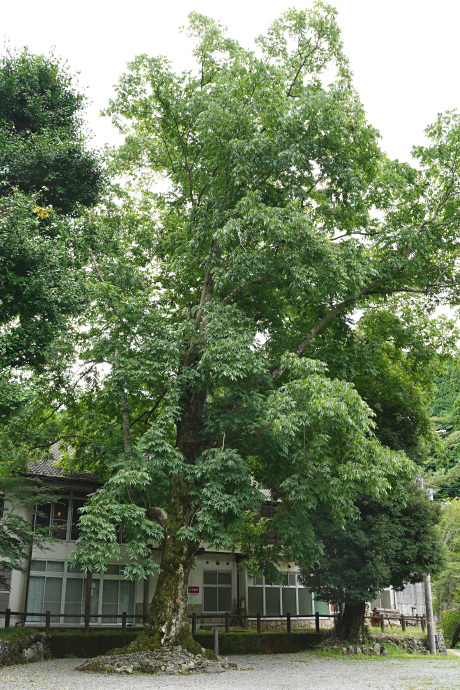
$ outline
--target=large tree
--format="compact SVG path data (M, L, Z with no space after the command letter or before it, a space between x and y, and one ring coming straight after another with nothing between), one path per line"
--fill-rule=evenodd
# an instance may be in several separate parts
M45 431L65 449L71 444L73 466L92 467L105 481L83 514L79 557L85 568L101 568L118 553L116 534L120 524L128 544L128 574L145 576L156 566L149 543L161 543L161 569L146 628L138 644L190 642L187 611L187 579L200 541L225 549L242 543L249 569L274 576L279 558L315 560L322 548L310 514L319 506L339 519L356 516L355 496L364 495L375 501L413 475L414 467L405 454L385 447L374 434L373 414L351 383L366 377L361 390L372 399L371 366L380 378L377 398L392 397L384 386L385 373L406 372L391 415L398 422L411 381L449 340L449 330L431 325L430 316L441 299L456 299L460 190L457 161L460 127L457 115L442 116L428 131L430 146L414 149L418 169L388 160L378 147L378 133L368 124L352 82L332 7L317 3L311 11L288 11L249 52L229 38L217 22L192 13L188 33L194 41L195 69L176 75L166 58L137 57L121 80L108 111L126 139L112 160L114 172L130 179L125 195L95 219L112 242L109 254L92 260L93 301L75 335L81 366L72 385L46 398L54 426ZM265 545L252 520L263 498L259 488L268 488L280 506L271 528L277 529L283 545ZM424 396L419 395L417 413L424 417Z
M440 506L426 499L425 494L414 485L408 484L405 495L393 496L377 501L359 496L356 501L358 512L356 519L338 524L327 512L319 510L312 516L317 534L323 543L324 551L313 565L310 561L301 569L303 581L322 599L345 605L334 635L342 640L361 641L367 636L364 623L366 604L377 597L379 590L391 585L396 589L402 589L406 583L416 583L422 581L426 573L436 573L443 564L443 550L435 528L439 518Z
M81 115L84 103L84 97L75 90L71 76L66 67L53 57L35 56L25 50L19 53L8 53L0 58L0 370L4 377L14 368L27 366L38 367L46 360L46 348L63 329L68 316L80 312L84 298L84 272L82 268L88 258L88 245L94 244L94 230L80 221L82 209L95 205L100 195L102 184L102 169L96 153L89 149Z
M26 470L27 446L20 424L21 419L60 374L59 367L54 366L53 376L41 381L36 377L51 364L59 363L60 351L56 343L66 330L69 318L81 312L87 299L85 265L98 240L95 228L81 219L82 210L97 203L102 187L102 168L97 154L88 147L82 119L83 97L75 88L68 69L55 58L34 55L25 50L17 53L8 52L0 58L0 479L1 501L5 495L9 510L0 516L0 572L21 568L33 539L39 540L39 533L33 535L32 526L14 511L18 506L29 507L49 497L32 485L25 484L21 476Z

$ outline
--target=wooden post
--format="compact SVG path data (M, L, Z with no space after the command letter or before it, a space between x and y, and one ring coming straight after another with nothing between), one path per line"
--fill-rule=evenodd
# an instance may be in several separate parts
M196 613L194 612L192 612L192 634L195 634L196 630L197 620Z
M384 618L384 614L382 612L380 615L380 625L382 632L384 632L385 626Z
M315 615L315 629L318 634L320 631L320 617L318 612L316 612Z
M228 633L229 633L229 615L227 611L225 614L225 632Z
M145 625L145 621L148 616L149 610L149 579L148 577L144 579L143 588L143 609L142 607L143 615L143 622Z
M291 633L291 615L289 612L286 614L287 622L287 632L290 633Z
M406 630L406 623L405 616L403 615L401 615L401 622L402 632L405 632Z
M10 627L10 623L11 611L8 607L5 612L5 628L9 628Z
M46 611L45 618L45 630L48 634L50 631L50 611Z
M85 599L84 604L84 617L85 635L87 635L89 631L89 623L91 608L92 582L92 572L88 571L86 574Z
M422 616L421 619L421 625L422 631L424 634L426 625L426 620L424 616Z
M219 647L218 632L218 628L214 629L214 651L217 657L219 654Z
M122 614L122 633L124 633L126 632L127 618L127 614L128 613L124 612Z
M416 627L419 627L419 616L420 615L416 614Z
M257 633L260 634L261 632L261 622L260 613L257 613Z

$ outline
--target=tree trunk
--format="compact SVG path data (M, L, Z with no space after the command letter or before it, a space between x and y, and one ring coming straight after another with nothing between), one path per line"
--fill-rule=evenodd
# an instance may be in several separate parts
M162 547L161 570L150 607L147 622L142 633L131 646L140 649L156 648L163 645L172 646L179 645L192 651L196 645L191 635L188 616L188 579L198 545L198 543L178 539L177 532L180 528L189 524L189 488L183 478L176 475L171 479L170 497L164 539Z
M164 538L162 547L161 570L150 608L147 623L142 633L130 647L138 649L146 649L159 647L163 645L172 646L179 645L195 653L202 652L201 646L192 639L188 615L188 580L199 542L192 542L178 538L177 533L181 528L190 526L191 514L190 485L181 475L173 475L171 479ZM190 464L194 464L202 446L202 416L206 393L202 391L189 392L181 419L177 425L176 445Z
M366 638L367 634L365 628L365 612L366 604L363 602L355 604L345 604L345 609L338 622L334 635L335 638L348 641L355 644L361 643Z

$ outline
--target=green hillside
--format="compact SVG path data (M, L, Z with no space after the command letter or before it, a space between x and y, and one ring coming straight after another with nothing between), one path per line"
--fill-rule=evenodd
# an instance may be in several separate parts
M426 462L426 470L433 484L444 487L435 493L438 500L449 497L460 496L460 362L454 362L441 377L437 383L434 400L432 404L433 414L433 421L435 425L438 439L438 444L432 448Z

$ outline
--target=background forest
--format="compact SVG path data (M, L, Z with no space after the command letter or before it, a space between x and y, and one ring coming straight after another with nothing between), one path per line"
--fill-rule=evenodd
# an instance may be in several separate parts
M443 487L436 490L436 500L454 498L460 494L460 364L457 360L453 362L438 380L432 405L433 413L433 421L436 428L437 442L432 448L426 462L427 471L432 475L433 485Z

